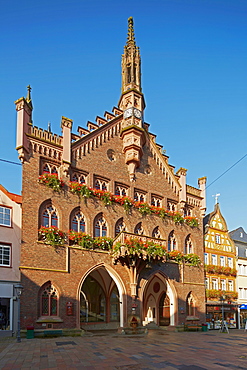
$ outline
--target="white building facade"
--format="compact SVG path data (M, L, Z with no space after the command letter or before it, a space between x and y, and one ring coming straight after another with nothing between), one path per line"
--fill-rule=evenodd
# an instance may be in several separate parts
M20 281L20 274L19 270L20 258L21 232L21 208L22 200L21 196L9 192L0 184L0 335L5 336L12 335L17 329L17 305L14 286Z

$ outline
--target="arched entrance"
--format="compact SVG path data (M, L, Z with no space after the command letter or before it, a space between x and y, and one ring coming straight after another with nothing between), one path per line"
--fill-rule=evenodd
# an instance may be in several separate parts
M170 299L167 294L168 293L163 293L160 299L159 304L159 325L162 326L169 326L170 324Z
M115 271L111 271L111 269L104 266L98 266L87 273L83 278L79 292L80 302L80 327L83 328L86 326L96 324L100 329L100 323L104 324L104 328L109 327L113 328L121 326L123 321L123 310L124 288L122 282L116 275Z
M150 277L143 288L143 325L146 325L152 322L160 326L164 326L175 325L175 295L172 288L169 283L167 279L161 273L157 273Z

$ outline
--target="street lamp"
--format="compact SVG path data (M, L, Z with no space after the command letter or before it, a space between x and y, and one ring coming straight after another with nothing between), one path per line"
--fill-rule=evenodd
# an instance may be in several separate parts
M225 328L228 333L228 329L224 323L224 301L225 301L227 297L225 293L223 292L222 296L220 297L220 301L222 301L222 323L220 331L222 331L223 332L224 330Z
M18 313L17 330L17 342L21 342L20 331L20 298L22 291L23 287L21 283L18 283L14 286L17 298L18 306Z

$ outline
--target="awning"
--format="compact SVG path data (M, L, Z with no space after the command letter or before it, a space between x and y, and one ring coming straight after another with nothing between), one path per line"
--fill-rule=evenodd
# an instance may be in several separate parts
M242 304L238 307L241 309L246 309L247 311L247 304Z

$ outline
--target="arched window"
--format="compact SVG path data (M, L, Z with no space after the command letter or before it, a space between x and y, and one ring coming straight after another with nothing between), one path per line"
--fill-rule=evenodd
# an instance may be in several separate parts
M85 218L82 212L78 211L72 216L71 223L71 229L77 232L85 232L86 227Z
M97 237L103 237L107 236L107 224L105 219L102 214L100 214L95 218L94 229L94 236Z
M58 170L56 166L52 164L48 163L44 163L43 167L42 172L43 173L58 174Z
M41 216L41 226L48 227L49 227L53 226L58 227L58 216L55 207L50 204L46 204L48 205L43 209Z
M53 285L49 281L44 287L41 292L41 305L40 310L41 316L57 316L58 314L58 296L57 291Z
M191 292L190 292L187 297L186 302L186 307L187 315L190 316L196 316L196 305L195 300Z
M71 177L71 181L73 182L77 182L81 184L85 184L86 180L85 182L85 176L83 174L73 173Z
M134 230L134 234L141 235L142 235L144 234L144 230L141 222L137 224Z
M190 234L186 237L185 242L184 249L184 253L187 254L193 253L193 245L192 243Z
M125 230L125 224L123 220L123 218L122 218L118 220L115 226L115 236L117 236L121 231Z
M156 227L155 227L152 233L152 237L157 238L161 238L161 234L158 226Z
M171 231L168 237L168 252L171 251L176 250L177 248L177 244L174 231L173 229L172 233Z

